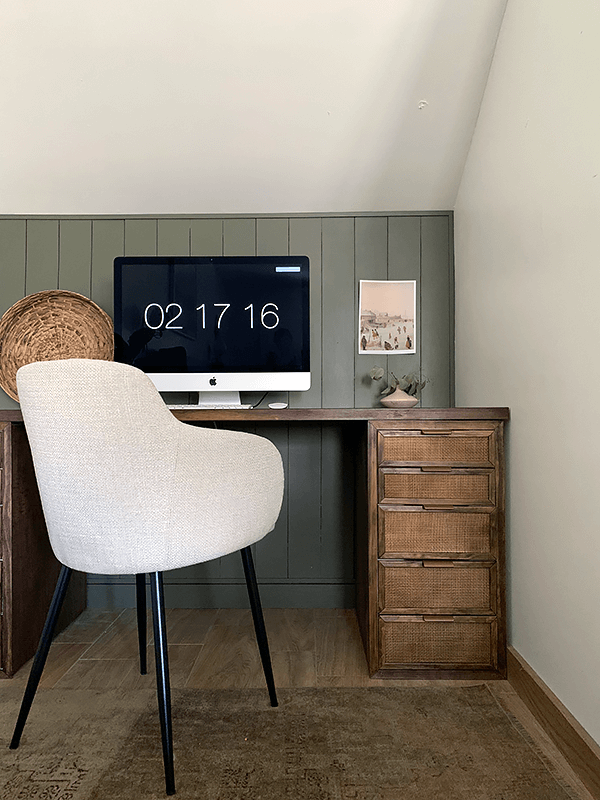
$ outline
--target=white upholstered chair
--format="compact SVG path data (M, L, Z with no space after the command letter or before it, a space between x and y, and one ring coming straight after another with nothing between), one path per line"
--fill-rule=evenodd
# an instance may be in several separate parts
M273 529L281 507L284 480L281 458L275 446L263 437L240 432L196 427L178 421L169 411L151 381L138 369L115 362L72 359L33 363L18 369L17 386L51 544L62 568L24 696L11 747L17 748L40 679L55 625L72 570L105 574L136 574L141 671L145 673L145 574L150 574L159 709L167 794L175 793L173 761L170 696L162 572L199 563L241 550L257 638L272 706L277 704L268 646L250 547Z

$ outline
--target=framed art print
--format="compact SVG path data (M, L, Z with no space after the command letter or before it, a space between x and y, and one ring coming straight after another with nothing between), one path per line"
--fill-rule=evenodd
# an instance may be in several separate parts
M396 281L361 280L359 296L359 331L358 352L362 354L368 353L389 355L416 352L416 280Z

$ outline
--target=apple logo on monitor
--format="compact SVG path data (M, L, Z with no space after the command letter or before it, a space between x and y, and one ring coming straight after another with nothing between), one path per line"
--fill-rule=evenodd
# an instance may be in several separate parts
M217 384L217 379L214 377L212 377L211 379L210 377L209 384L212 386L216 386Z

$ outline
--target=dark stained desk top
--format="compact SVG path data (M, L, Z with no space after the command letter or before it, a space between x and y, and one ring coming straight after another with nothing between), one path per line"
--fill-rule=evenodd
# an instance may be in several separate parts
M240 409L175 410L172 412L179 420L189 422L207 422L218 421L241 422L306 422L390 420L451 420L455 419L468 420L509 420L509 408L414 408L404 409L370 408L365 409L343 408L326 409L320 408L298 408L272 409L268 408ZM0 421L16 422L22 421L21 411L17 409L4 410L0 409Z

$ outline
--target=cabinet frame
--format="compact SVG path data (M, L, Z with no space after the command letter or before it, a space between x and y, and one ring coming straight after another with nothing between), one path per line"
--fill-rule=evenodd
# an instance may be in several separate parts
M368 583L363 634L370 675L377 678L506 678L505 513L504 421L496 419L460 419L460 409L455 409L456 418L439 420L413 418L404 420L373 420L369 422L367 451L368 507L368 531L367 535ZM449 607L429 608L422 598L410 608L386 608L383 582L387 569L419 567L429 564L489 569L490 608ZM453 632L449 623L490 625L490 658L478 658L479 663L469 663L468 659L455 658L450 662L431 660L389 659L389 625L404 623L427 624L424 629L435 636L434 622L447 623L440 631L446 636ZM411 536L411 548L404 549L396 531L395 546L390 550L384 525L393 521L400 527L409 517L393 520L393 514L416 514L414 528L426 519L432 529L450 521L469 521L467 514L486 515L469 519L480 524L488 542L473 549L430 549L419 545L418 534ZM388 475L427 476L423 484L433 488L430 495L390 496L385 488ZM478 485L487 485L490 491L466 498L455 490L463 478L447 480L447 476L477 476ZM440 482L428 476L440 476Z

